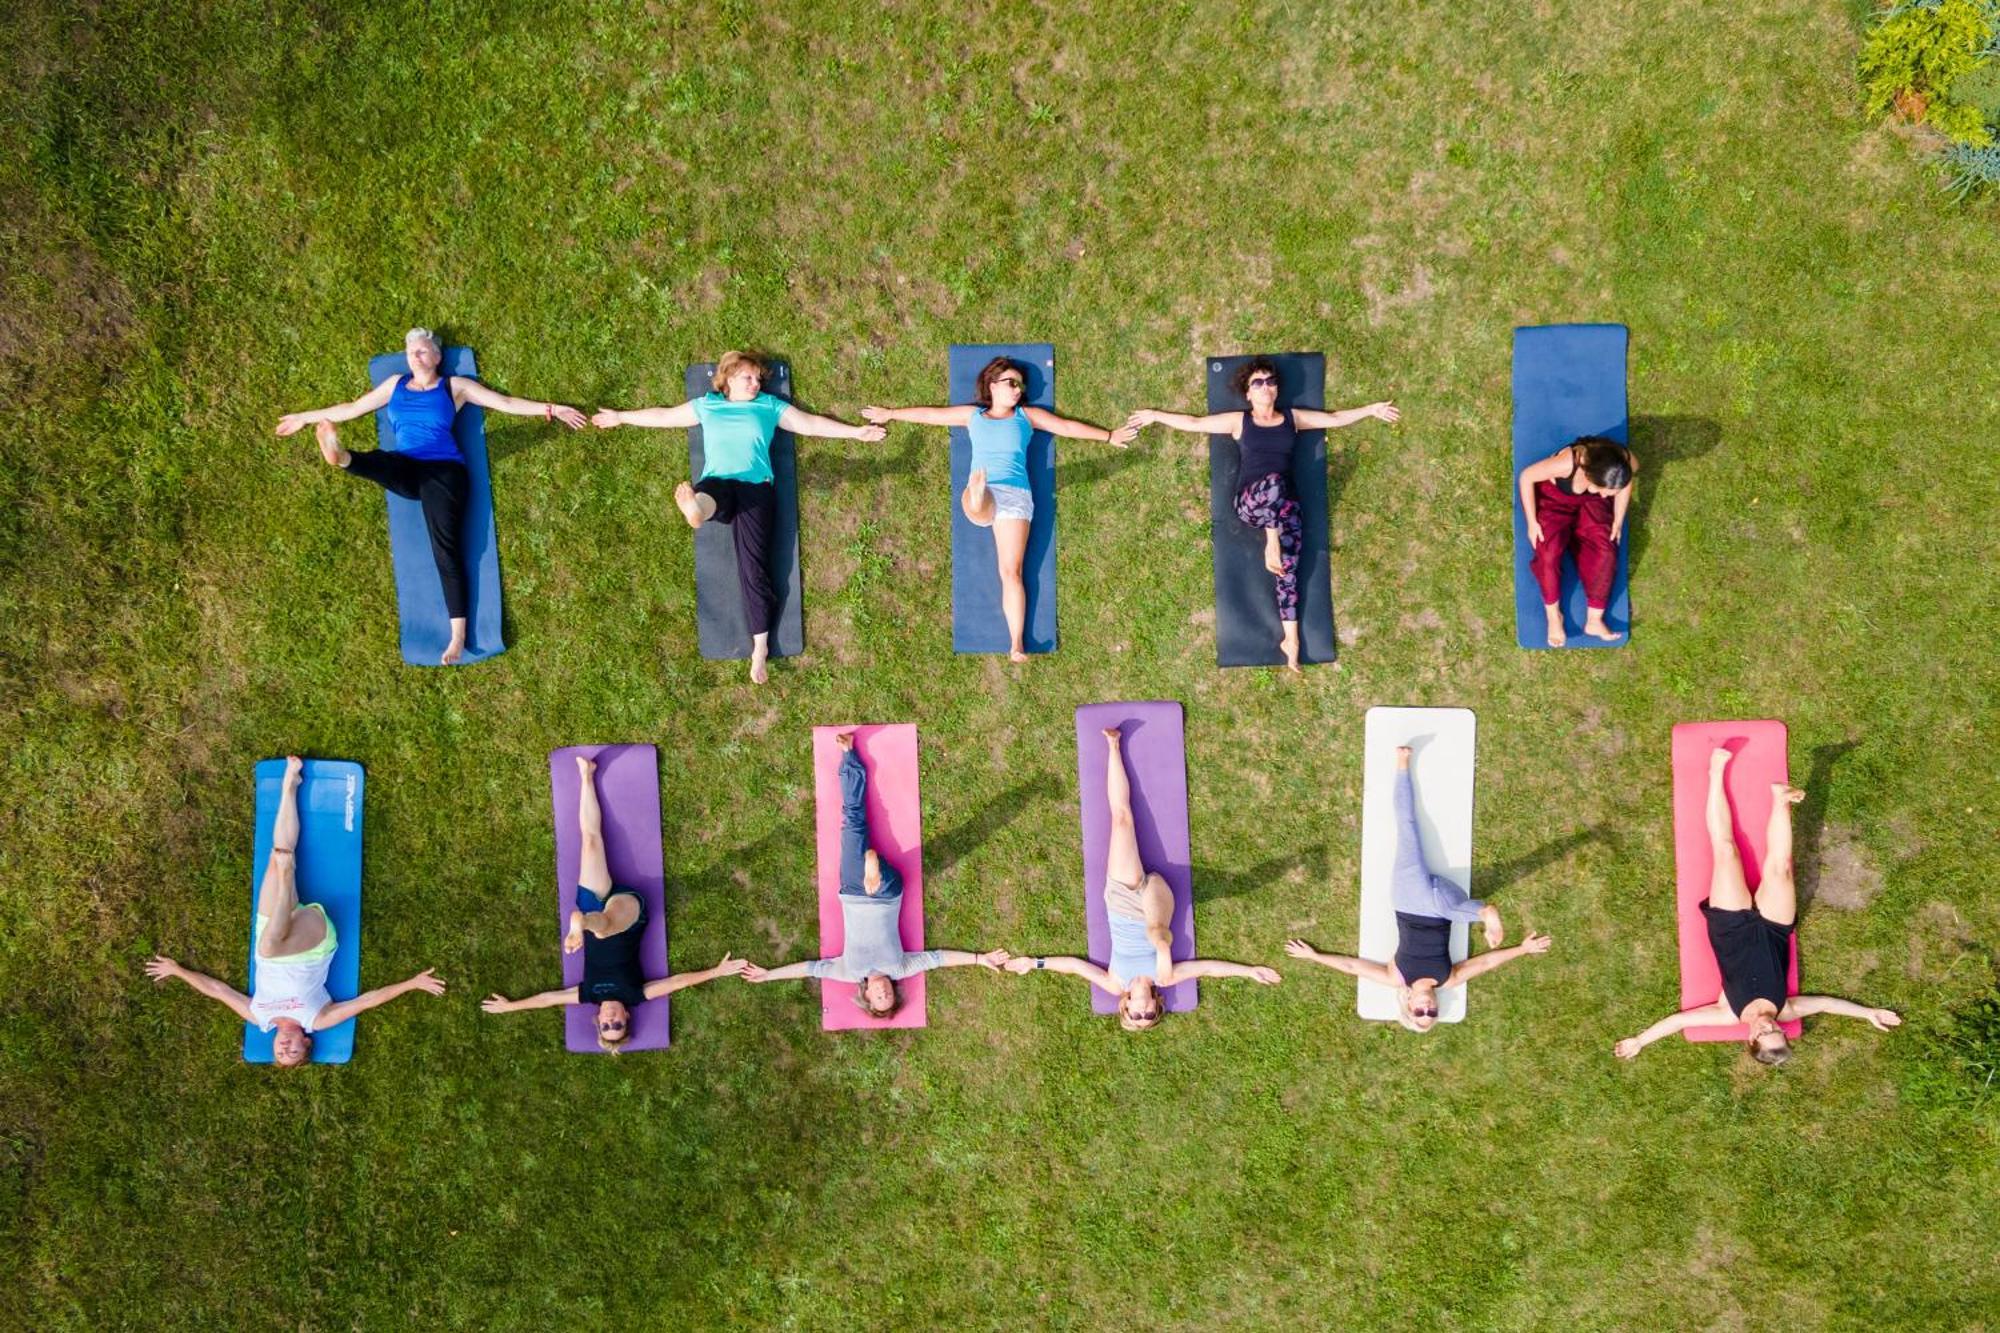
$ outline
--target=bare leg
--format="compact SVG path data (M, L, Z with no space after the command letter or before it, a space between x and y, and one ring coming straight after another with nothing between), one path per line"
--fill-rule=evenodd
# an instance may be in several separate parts
M273 830L273 847L260 884L257 911L266 921L256 945L259 957L280 957L313 947L325 937L325 919L319 911L301 912L298 907L296 885L296 847L300 830L296 793L302 781L302 759L289 755Z
M716 501L710 496L696 492L691 484L685 482L677 485L673 494L674 502L691 528L697 528L712 518L716 510Z
M1122 753L1122 736L1117 728L1106 728L1103 733L1108 745L1106 793L1111 815L1111 830L1106 869L1107 877L1129 885L1139 885L1146 877L1140 855L1130 797L1130 784Z
M1140 887L1140 897L1149 940L1158 948L1171 949L1171 927L1175 904L1171 889L1157 872L1149 872Z
M1296 674L1302 674L1299 657L1300 651L1299 622L1295 620L1281 621L1282 634L1280 646L1285 658L1286 670Z
M1726 748L1718 747L1712 752L1705 810L1705 820L1713 861L1709 903L1717 910L1747 910L1754 906L1735 842L1733 818L1724 788L1724 773L1732 756Z
M1021 663L1029 659L1024 644L1027 598L1022 570L1031 524L1017 519L995 520L992 525L1001 586L1002 607L1010 638L1010 660Z
M997 507L987 487L987 475L983 469L972 470L961 500L962 507L968 519L976 525L984 527L992 526Z
M603 897L612 887L602 829L601 809L594 782L597 765L594 760L578 755L576 761L580 779L578 813L582 844L577 884Z
M750 676L754 684L762 685L768 681L769 633L753 634L750 664Z
M1792 808L1805 797L1803 791L1781 783L1772 783L1773 805L1767 829L1767 841L1760 884L1755 897L1755 906L1760 914L1777 925L1790 925L1796 921L1797 908L1792 851L1793 847Z

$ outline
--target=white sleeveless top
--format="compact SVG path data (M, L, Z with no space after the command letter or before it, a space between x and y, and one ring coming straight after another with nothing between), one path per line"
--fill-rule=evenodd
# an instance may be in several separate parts
M330 955L310 961L258 959L255 991L249 1006L250 1021L264 1031L271 1031L279 1018L293 1019L308 1033L314 1032L316 1019L333 1001L325 983L333 960Z

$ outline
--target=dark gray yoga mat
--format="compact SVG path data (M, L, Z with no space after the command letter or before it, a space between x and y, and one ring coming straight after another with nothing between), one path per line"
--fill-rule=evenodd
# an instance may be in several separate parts
M711 522L694 531L699 652L704 659L747 660L752 649L738 579L732 532L727 524ZM769 644L771 657L797 655L803 651L802 600L799 561L795 441L789 431L777 430L770 450L778 508L771 553L771 579L780 601ZM712 391L713 362L688 367L684 387L690 400ZM765 391L790 402L791 384L787 363L771 360ZM702 432L699 426L689 429L690 480L699 478L704 464ZM680 521L677 511L669 519Z
M1228 435L1210 436L1211 510L1218 666L1281 666L1284 661L1272 574L1264 567L1264 532L1241 523L1234 510L1238 465L1238 443ZM1324 430L1300 431L1294 454L1293 484L1302 509L1303 535L1299 569L1301 664L1330 663L1336 655L1329 563L1327 453ZM1325 357L1319 353L1266 354L1279 368L1281 380L1278 402L1281 407L1324 410ZM1246 410L1247 401L1228 387L1236 369L1252 356L1210 357L1207 362L1207 413Z

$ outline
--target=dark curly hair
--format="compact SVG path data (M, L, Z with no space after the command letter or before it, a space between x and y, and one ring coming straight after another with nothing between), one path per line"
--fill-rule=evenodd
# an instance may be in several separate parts
M1257 356L1249 360L1238 368L1231 380L1230 387L1235 394L1246 398L1250 380L1255 374L1268 373L1282 385L1282 375L1276 363L1268 357Z

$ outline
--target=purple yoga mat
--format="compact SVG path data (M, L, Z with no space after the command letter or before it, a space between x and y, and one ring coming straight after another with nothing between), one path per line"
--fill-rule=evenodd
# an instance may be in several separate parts
M649 981L669 976L665 921L661 812L656 748L649 744L565 747L550 754L559 895L558 941L575 906L582 837L577 815L580 790L576 758L579 754L597 760L596 782L609 867L614 886L639 894L647 915L641 950L642 970ZM668 1048L670 1037L668 998L646 1001L636 1009L624 1052ZM565 1006L565 1046L572 1053L600 1053L595 1031L596 1005ZM562 954L563 985L578 986L583 973L583 953Z
M1120 726L1141 859L1146 870L1162 875L1175 897L1172 955L1177 962L1195 957L1190 841L1182 705L1174 701L1101 703L1079 707L1075 714L1083 843L1089 959L1103 967L1110 957L1110 934L1103 892L1110 828L1109 809L1105 791L1108 751L1102 729ZM1197 1004L1197 982L1188 980L1165 989L1165 1007L1174 1013L1192 1010ZM1118 1000L1094 985L1090 993L1095 1014L1115 1014Z

